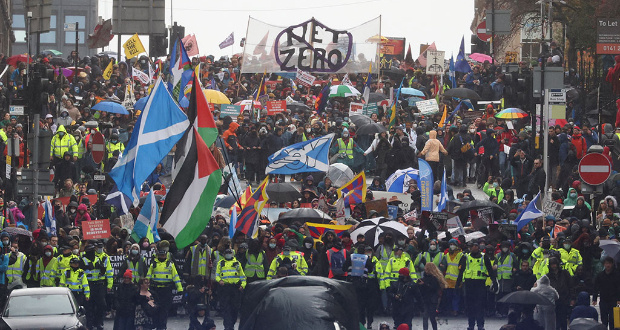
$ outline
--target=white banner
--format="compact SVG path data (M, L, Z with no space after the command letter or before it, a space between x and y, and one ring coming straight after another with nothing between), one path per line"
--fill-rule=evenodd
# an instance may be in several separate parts
M137 69L132 67L132 75L134 79L140 81L142 85L147 85L150 83L150 79L149 75Z
M436 99L428 99L430 100L417 101L416 104L417 109L418 108L419 112L426 115L427 114L431 114L436 113L439 111L439 107L437 102Z
M312 75L297 68L296 81L304 85L309 87L313 86L314 82L317 79Z

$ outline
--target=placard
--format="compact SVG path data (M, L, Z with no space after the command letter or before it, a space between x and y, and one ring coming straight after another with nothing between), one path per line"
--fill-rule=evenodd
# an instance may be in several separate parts
M518 236L517 227L517 225L511 224L499 224L498 227L499 232L503 235L509 240L516 240Z
M429 50L428 49L426 59L427 59L426 70L426 75L440 75L444 74L445 58L445 51Z
M406 211L410 210L411 205L412 203L411 194L401 193L390 192L380 191L372 191L374 199L384 199L389 200L394 197L399 201L403 203L399 205L399 208Z
M240 105L222 104L220 107L220 118L222 118L226 116L230 116L232 118L236 118L241 112L241 107Z
M446 225L449 215L448 213L442 212L438 212L422 211L420 219L420 228L424 230L433 231L443 231L447 229Z
M363 112L364 104L360 103L352 103L354 102L350 103L349 113L349 117L351 117L353 115L361 115L365 114Z
M297 69L296 79L296 83L297 82L308 87L312 87L316 79L316 77L315 77L309 73L306 72L299 69Z
M120 271L120 270L125 262L126 255L122 254L120 255L110 255L109 254L108 259L113 270L114 276L114 280L116 283L120 283L120 280L123 278L118 276ZM135 274L134 277L136 276Z
M493 220L493 210L490 206L476 210L471 210L470 215L472 219L472 225L476 231L482 228L488 226Z
M378 114L378 104L375 102L371 103L366 103L363 109L363 114L369 117L374 113L374 114Z
M94 220L86 221L82 222L83 239L85 240L110 238L110 228L109 219L101 219L99 220Z
M377 212L380 216L384 217L388 217L389 216L388 211L387 199L376 199L371 201L367 201L365 204L367 214L371 211L373 210Z
M545 200L544 204L543 205L543 212L548 215L552 215L557 219L559 219L564 208L564 205L556 202L552 200Z
M286 111L286 101L284 100L280 100L278 101L268 101L267 104L267 114L269 115L273 115Z
M399 210L398 206L394 205L388 205L388 213L391 219L395 220L398 216L398 210Z
M429 114L433 114L439 112L439 107L436 99L431 99L427 100L419 101L416 102L416 106L420 112L420 113L425 115Z

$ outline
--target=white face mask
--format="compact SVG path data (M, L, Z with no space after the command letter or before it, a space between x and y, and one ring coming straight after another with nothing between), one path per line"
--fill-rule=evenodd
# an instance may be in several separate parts
M451 251L453 251L457 249L457 246L453 245L449 245L451 246L449 247Z
M502 248L502 250L501 248L502 252L506 253L507 251L508 253L508 248Z
M429 248L429 250L433 250L432 251L436 250L436 245L432 244L434 245L430 245Z
M470 134L471 133L475 133L475 129L469 129Z
M131 250L131 254L133 255L137 255L139 252L139 250Z
M314 244L310 243L305 243L305 247L308 249L312 248L312 245Z
M80 254L79 253L79 250L78 249L74 249L73 251L72 249L72 253L76 255Z
M570 249L571 248L571 244L565 244L563 245L566 250Z
M47 257L51 257L52 253L53 252L47 251L45 253L46 258Z
M405 244L405 240L399 240L398 243L400 245L404 245Z

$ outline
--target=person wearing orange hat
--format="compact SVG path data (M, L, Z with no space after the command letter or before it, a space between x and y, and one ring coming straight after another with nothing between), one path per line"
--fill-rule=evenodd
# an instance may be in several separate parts
M411 280L409 268L403 267L398 272L399 276L397 281L393 281L390 285L388 292L392 302L392 315L395 328L401 324L405 324L411 329L414 309L412 307L416 298L421 298L418 286Z
M116 287L114 297L115 298L116 314L114 322L114 329L124 330L135 329L134 323L135 311L135 297L138 293L137 287L133 282L133 273L131 269L126 269L124 273L123 272L122 282Z

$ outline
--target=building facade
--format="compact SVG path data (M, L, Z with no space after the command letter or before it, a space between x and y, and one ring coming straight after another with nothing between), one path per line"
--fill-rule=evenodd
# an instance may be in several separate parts
M11 0L0 0L0 54L4 54L7 56L11 56L11 45L15 40L15 36L12 29L11 22Z

